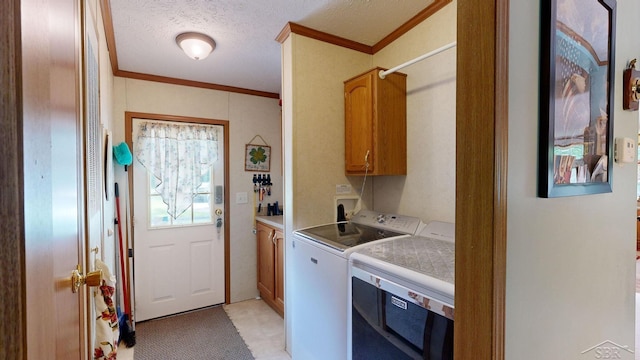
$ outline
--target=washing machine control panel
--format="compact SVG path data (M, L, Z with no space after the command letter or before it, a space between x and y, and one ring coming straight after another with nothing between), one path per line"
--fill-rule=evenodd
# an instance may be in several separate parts
M406 234L416 234L422 223L419 218L395 214L386 214L368 210L362 210L353 216L352 222L359 224L369 226L386 230L398 232Z

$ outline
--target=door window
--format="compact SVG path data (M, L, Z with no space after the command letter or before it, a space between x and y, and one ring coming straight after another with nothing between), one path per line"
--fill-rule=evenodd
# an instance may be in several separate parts
M202 184L198 187L197 192L190 207L175 219L167 213L167 205L163 200L161 194L155 190L159 184L159 180L147 172L148 184L148 210L149 218L148 220L149 228L161 228L205 224L212 224L212 192L213 180L211 174L214 167L210 167L202 175Z

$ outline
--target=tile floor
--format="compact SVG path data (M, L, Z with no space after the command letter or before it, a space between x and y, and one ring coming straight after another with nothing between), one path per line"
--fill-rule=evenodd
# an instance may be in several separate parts
M128 348L122 344L118 345L117 354L117 359L120 360L133 360L134 358L134 348L136 347Z
M291 360L290 356L284 350L285 343L284 324L284 320L262 300L256 299L255 299L224 305L225 310L254 356L256 360Z
M252 353L256 360L291 360L290 356L284 351L284 321L280 316L261 300L257 299L253 299L222 306L225 310ZM127 348L122 344L118 349L118 360L134 360L134 348Z

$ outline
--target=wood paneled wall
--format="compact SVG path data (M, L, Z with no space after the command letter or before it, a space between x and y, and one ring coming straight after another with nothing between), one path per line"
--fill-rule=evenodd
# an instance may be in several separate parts
M20 0L5 0L0 3L0 152L3 156L0 166L0 277L4 281L0 289L0 350L0 359L23 359L26 354L25 298L24 257L24 239L22 213L22 115L20 47Z

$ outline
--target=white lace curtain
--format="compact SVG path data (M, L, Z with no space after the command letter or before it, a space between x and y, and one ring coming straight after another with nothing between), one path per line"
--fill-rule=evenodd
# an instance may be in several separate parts
M167 213L175 219L191 206L194 198L197 194L197 189L202 183L202 175L217 159L217 152L218 128L210 125L186 124L151 122L140 122L136 150L136 159L161 183L155 188L167 205Z

